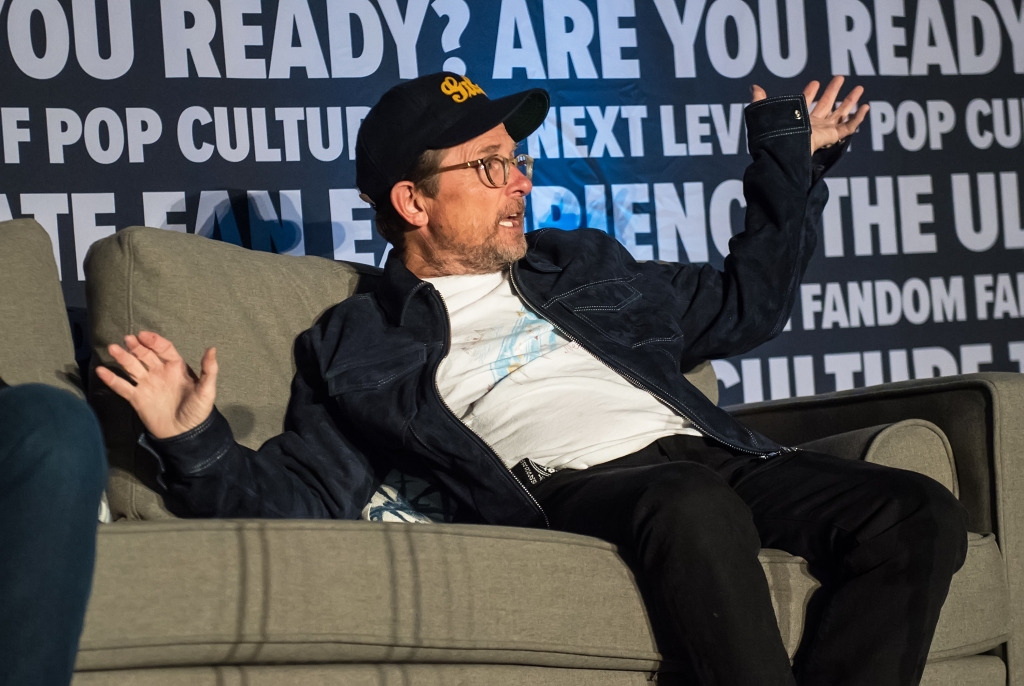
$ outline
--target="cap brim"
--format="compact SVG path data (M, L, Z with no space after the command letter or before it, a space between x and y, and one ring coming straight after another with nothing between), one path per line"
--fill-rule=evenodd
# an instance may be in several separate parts
M486 102L459 121L442 134L430 142L429 148L436 149L453 147L481 135L503 123L511 138L517 142L522 141L539 127L546 118L550 105L549 93L542 89L532 89Z

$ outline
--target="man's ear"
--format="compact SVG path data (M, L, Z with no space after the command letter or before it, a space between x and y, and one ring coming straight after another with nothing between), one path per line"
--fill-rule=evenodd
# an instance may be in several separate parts
M392 205L396 211L408 224L418 228L428 224L429 220L423 200L423 196L411 181L401 181L393 186L390 196Z

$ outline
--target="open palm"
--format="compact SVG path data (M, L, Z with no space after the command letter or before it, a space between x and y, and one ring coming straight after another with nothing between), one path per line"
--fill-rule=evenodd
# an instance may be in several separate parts
M136 335L125 336L126 349L112 343L107 350L129 376L134 385L101 365L96 371L98 377L117 394L129 402L149 432L156 438L167 438L182 434L201 424L213 410L216 393L216 379L218 370L215 347L205 350L201 365L201 376L197 376L185 362L170 341L153 332L143 331Z

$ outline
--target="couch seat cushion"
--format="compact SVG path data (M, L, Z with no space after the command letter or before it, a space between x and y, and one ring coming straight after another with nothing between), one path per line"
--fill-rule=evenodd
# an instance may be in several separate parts
M368 665L364 664L223 666L77 672L71 686L478 686L646 686L652 686L645 672L631 671L572 669L514 665L458 664L419 664Z
M595 539L555 532L467 525L375 523L356 521L278 521L174 520L109 524L100 528L94 587L78 656L79 670L225 663L314 662L469 662L648 671L657 665L658 657L632 576L610 545Z
M78 657L78 670L171 666L297 662L481 663L644 671L655 669L659 659L633 576L610 545L596 539L556 532L498 527L289 520L283 521L174 520L118 523L100 527L94 586ZM973 654L1004 641L1008 626L1007 591L999 552L992 537L973 536L965 568L955 577L932 651L941 658ZM816 585L801 559L767 549L761 555L787 648L794 653L802 630L803 610Z
M77 672L71 686L340 686L464 686L482 684L495 686L651 686L645 672L552 668L514 665L398 664L381 665L336 664L332 665L278 665L191 667L81 672ZM928 663L920 686L1006 686L1005 664L997 657L985 655Z

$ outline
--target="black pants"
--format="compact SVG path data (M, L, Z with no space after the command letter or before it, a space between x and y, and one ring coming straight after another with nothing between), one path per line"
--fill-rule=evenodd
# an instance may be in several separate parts
M827 685L918 685L950 579L966 559L966 512L949 491L930 478L915 473L803 451L767 459L733 453L699 437L677 436L663 439L634 454L589 469L560 471L531 488L556 529L599 537L617 545L638 578L660 648L678 674L662 674L662 683L713 684L722 686ZM757 558L760 547L776 548L803 557L822 586L811 600L803 639L792 668L780 637L765 575Z
M99 502L107 480L107 462L100 428L90 407L70 393L37 383L0 389L0 686L66 686L71 680L93 575Z

